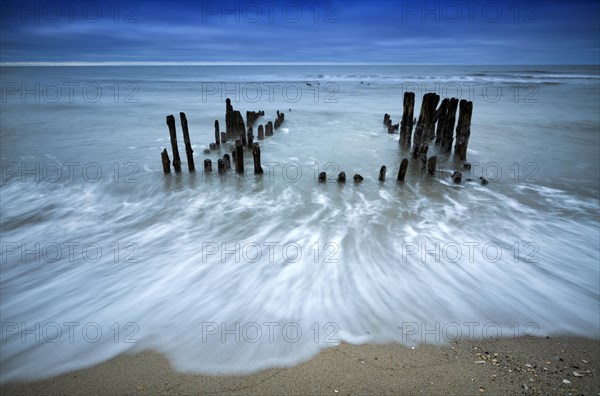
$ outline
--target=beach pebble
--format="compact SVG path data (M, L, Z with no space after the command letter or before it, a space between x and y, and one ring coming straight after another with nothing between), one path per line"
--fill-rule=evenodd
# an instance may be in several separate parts
M574 377L583 377L583 375L576 371L574 371L573 374Z
M562 383L566 385L571 385L571 382L569 381L570 380L564 379L563 378Z
M530 388L525 384L522 384L523 389L526 391Z
M480 360L478 361L473 362L476 364L485 364L485 360Z

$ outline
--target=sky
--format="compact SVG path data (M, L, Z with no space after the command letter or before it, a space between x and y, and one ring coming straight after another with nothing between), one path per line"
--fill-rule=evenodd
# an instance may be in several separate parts
M372 63L397 64L600 64L600 1L473 1L469 0L447 1L339 1L264 0L252 1L75 1L71 0L35 1L1 1L0 62L7 64L18 62L126 62L243 63Z

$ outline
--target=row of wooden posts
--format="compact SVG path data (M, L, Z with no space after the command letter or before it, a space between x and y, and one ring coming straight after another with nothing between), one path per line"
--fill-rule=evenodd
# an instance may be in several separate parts
M226 131L220 132L219 120L215 120L214 127L215 142L209 144L210 149L205 149L203 154L210 154L211 150L216 150L218 146L223 146L230 139L235 139L235 145L231 156L226 154L216 162L219 173L231 169L231 160L235 161L235 168L238 173L244 173L244 147L252 151L254 162L254 174L263 174L260 157L261 153L259 143L254 141L253 126L260 117L265 115L264 111L246 111L246 125L240 111L234 110L229 97L226 101ZM181 173L181 160L179 154L176 132L175 119L173 115L167 115L166 120L170 135L171 147L173 155L173 168L176 173ZM185 113L180 112L181 123L189 172L195 172L195 167L187 120ZM267 136L272 136L274 130L280 128L285 119L285 113L278 111L275 121L269 121L264 125L258 125L257 139L262 140ZM161 154L164 173L170 173L171 163L166 147ZM212 159L204 159L204 172L212 172Z

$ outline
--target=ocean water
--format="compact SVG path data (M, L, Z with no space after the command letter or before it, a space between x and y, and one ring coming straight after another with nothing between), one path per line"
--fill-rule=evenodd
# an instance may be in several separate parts
M600 337L599 127L599 67L591 66L321 66L1 67L0 143L1 179L0 200L2 257L0 265L1 381L49 377L102 362L119 354L151 349L165 353L177 370L214 374L237 374L299 363L338 343L396 342L413 345L498 336L515 337L567 334ZM404 184L395 181L401 159L410 155L382 125L384 112L401 121L403 92L416 92L415 118L419 112L422 95L429 91L474 101L468 156L470 171L451 154L439 153L436 176L424 175L412 159ZM257 125L273 119L277 110L285 112L284 126L260 142L265 175L253 175L251 152L245 151L246 174L203 173L203 158L216 159L232 151L232 141L210 154L202 154L214 137L214 119L225 129L225 97L230 97L235 110L265 110ZM165 116L175 114L183 173L163 175L160 153L166 147L172 156ZM197 173L189 174L179 120L181 110L187 114ZM454 170L463 171L463 182L456 186L449 177ZM344 170L349 180L343 185L334 182L338 171ZM385 183L377 181L380 165L388 167ZM318 172L327 171L328 183L317 183ZM365 178L359 185L351 180L356 172ZM480 175L490 181L485 187L477 183Z

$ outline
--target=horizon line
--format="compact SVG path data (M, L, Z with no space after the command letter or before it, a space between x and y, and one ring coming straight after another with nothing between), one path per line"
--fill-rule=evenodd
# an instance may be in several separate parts
M353 62L242 62L200 61L165 62L157 61L102 61L98 62L94 61L87 62L81 61L53 62L43 61L18 62L0 62L0 67L42 66L49 67L72 66L179 66L441 66L445 65L452 66L574 66L600 66L600 64L583 63L565 64L556 64L518 63L476 64L450 63L398 63L376 62L369 63Z

